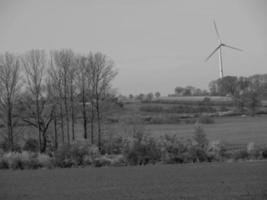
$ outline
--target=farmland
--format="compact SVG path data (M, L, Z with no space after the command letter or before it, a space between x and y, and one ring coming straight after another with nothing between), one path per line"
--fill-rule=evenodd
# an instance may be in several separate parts
M260 116L256 117L231 117L215 118L215 124L207 124L203 125L205 132L207 136L210 140L220 140L230 144L245 145L250 142L254 142L260 145L267 145L267 125L266 120L267 122L267 116ZM171 124L160 125L154 124L152 125L146 125L146 129L148 133L156 137L165 134L171 134L171 135L175 134L179 137L188 138L192 137L194 132L194 126L191 124L183 124L175 125Z
M137 200L140 199L189 199L193 200L210 199L267 199L267 162L245 162L243 163L225 163L203 164L165 165L152 165L144 167L102 168L83 168L61 169L44 170L30 171L26 170L22 171L0 171L0 199L10 200L15 199L25 200L34 199L42 200L51 199L63 200L72 199L111 199Z

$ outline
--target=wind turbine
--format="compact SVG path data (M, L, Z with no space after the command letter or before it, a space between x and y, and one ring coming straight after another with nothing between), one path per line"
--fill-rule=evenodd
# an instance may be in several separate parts
M209 60L213 55L214 54L218 51L219 59L219 72L220 78L223 78L223 70L222 53L222 47L225 47L240 51L242 51L241 49L231 46L227 44L223 43L220 37L219 32L217 28L216 23L217 22L213 21L215 30L217 37L218 41L218 45L212 52L205 60L205 62Z

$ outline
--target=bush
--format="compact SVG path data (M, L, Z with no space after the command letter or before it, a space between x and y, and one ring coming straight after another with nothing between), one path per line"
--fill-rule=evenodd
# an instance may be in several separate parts
M247 151L245 150L240 150L233 153L233 158L236 160L245 160L249 158L249 155Z
M24 167L24 165L23 165L20 153L16 152L9 152L5 154L4 153L3 159L8 163L8 167L12 169L23 169ZM24 157L24 163L26 159Z
M38 153L36 159L39 166L39 167L52 168L53 166L53 162L52 158L45 154Z
M224 159L226 157L227 157L225 145L223 144L218 140L216 141L209 142L208 146L207 151L208 160L211 161L220 161Z
M91 145L86 141L78 141L71 145L64 145L59 148L55 153L55 162L56 166L63 167L68 167L75 166L92 164L93 160L99 156L100 155L99 151L97 147L93 145Z
M155 163L155 162L160 160L160 151L157 146L156 142L153 138L145 136L137 135L130 138L128 138L124 147L123 153L128 164L131 165L145 165L149 163Z
M99 157L95 158L92 164L95 167L110 166L114 166L118 167L127 165L126 164L126 161L123 155L111 155L105 154L107 155L103 155Z
M71 158L71 154L70 145L62 145L62 146L58 148L58 149L55 153L55 165L59 167L65 168L66 167L71 167L73 164Z
M173 136L166 135L160 138L161 156L161 160L165 163L171 164L172 163L181 163L190 162L191 160L189 153L189 149L191 146L191 140L189 140L186 142L184 142L178 139L175 135Z
M208 157L207 153L206 153L205 149L198 145L196 145L192 146L189 150L189 153L190 157L193 162L202 162L211 161Z
M195 132L193 138L199 147L205 150L207 147L209 142L204 131L203 127L197 123L195 126Z
M44 154L37 154L32 152L22 151L21 153L17 152L9 152L4 154L2 158L0 158L0 170L1 168L8 169L6 168L15 169L36 169L42 167L46 167L51 168L53 165L52 160L48 155Z
M27 139L23 147L23 150L28 151L34 152L38 152L39 150L39 142L36 140L38 139L30 138L28 139Z

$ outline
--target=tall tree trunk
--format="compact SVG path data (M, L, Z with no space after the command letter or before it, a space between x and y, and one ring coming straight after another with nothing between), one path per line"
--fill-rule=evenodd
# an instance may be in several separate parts
M73 81L71 81L71 86L70 91L71 95L70 93L71 108L71 113L72 129L72 139L74 142L75 138L75 121L74 108L74 104L73 89Z
M70 139L69 124L69 112L68 108L67 93L68 93L67 90L68 89L67 86L67 77L65 76L67 76L65 73L64 82L64 98L65 110L66 120L67 136L67 141L69 145L70 143Z
M54 116L54 148L57 149L58 147L58 138L57 123L57 118L58 117Z
M64 146L65 142L65 135L64 126L64 122L63 107L62 102L60 102L60 113L61 127L61 131L62 143Z
M36 116L37 114L36 118L38 127L38 135L39 139L38 137L39 145L39 149L41 153L42 151L42 141L41 136L42 138L41 133L40 117L39 102L39 98L38 100L39 95L36 95Z
M101 151L102 146L100 145L102 145L101 140L102 139L101 136L101 118L99 101L99 97L97 95L96 102L96 108L97 120L98 130L97 128L98 132L98 147Z
M93 103L92 101L90 107L91 105L91 114L90 121L91 135L91 144L94 144L94 110Z
M8 133L9 147L12 152L14 148L13 145L13 131L12 116L12 109L11 104L12 103L8 102L8 114L7 116L8 120L7 118L8 126Z
M84 87L83 85L82 92L82 98L83 112L83 120L84 134L84 139L87 139L88 138L87 131L87 123L86 108L86 103L85 94Z
M41 154L42 153L46 152L47 142L47 137L46 132L42 131L43 143L41 150Z

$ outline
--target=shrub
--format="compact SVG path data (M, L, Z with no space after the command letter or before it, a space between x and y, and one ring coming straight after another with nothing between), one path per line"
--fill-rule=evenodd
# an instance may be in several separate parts
M38 153L36 159L38 163L39 167L52 168L53 166L52 158L45 154Z
M249 142L251 143L248 143L247 147L247 151L249 159L258 159L262 158L262 153L260 149L261 148L258 148L256 147L254 142Z
M145 165L149 163L154 163L159 160L160 160L160 152L157 146L156 142L153 138L145 136L141 134L137 134L139 135L135 135L127 140L126 139L126 143L124 147L123 153L128 164L133 165Z
M205 149L198 145L194 145L189 149L189 153L190 157L193 162L200 162L211 161L208 158L208 156L205 150Z
M207 148L209 142L204 131L203 127L199 124L197 123L195 126L195 130L193 138L196 142L199 147L205 149Z
M23 169L24 167L21 157L21 154L17 152L9 152L3 155L4 162L6 162L7 163L9 168L14 169ZM26 159L24 157L24 163Z
M62 145L62 146L58 148L58 149L55 153L55 165L63 168L67 167L71 167L73 163L71 161L71 156L70 145Z
M247 151L245 150L240 150L233 153L233 158L236 160L243 160L248 159L249 155Z
M53 166L52 160L48 155L44 154L38 154L31 152L25 151L21 151L23 152L9 152L4 154L2 158L0 158L0 168L20 169L36 169L42 167L49 167L49 168Z
M95 158L99 156L100 154L97 147L95 146L90 145L87 141L81 141L83 140L79 141L78 141L71 145L64 145L59 148L55 153L55 164L60 167L70 167L74 165L75 166L87 164L91 164Z
M124 166L126 165L126 161L123 155L111 155L105 154L107 155L103 155L98 157L94 159L92 165L96 167L109 166Z
M179 140L175 135L173 136L166 135L160 138L161 156L161 160L165 163L179 163L190 162L191 160L190 155L187 153L189 152L188 149L190 148L191 144L191 140L189 140L186 142Z
M215 141L209 142L207 149L207 156L209 161L220 161L224 159L224 157L227 157L225 145L220 142L218 139L217 141Z
M124 166L126 165L126 161L124 156L122 155L109 155L109 156L111 160L111 166L115 166L117 167Z
M28 139L27 139L23 147L23 150L28 151L34 152L38 152L39 150L39 144L37 140L38 139L30 138Z

